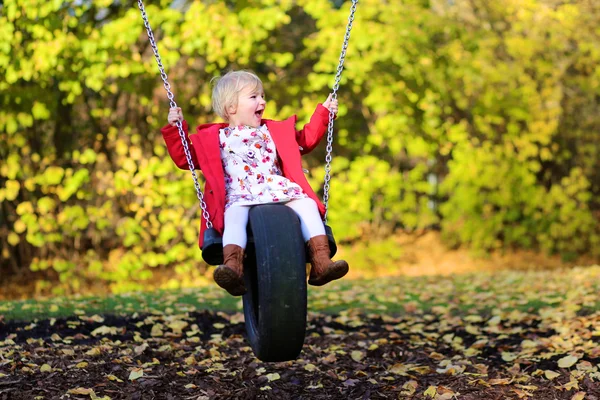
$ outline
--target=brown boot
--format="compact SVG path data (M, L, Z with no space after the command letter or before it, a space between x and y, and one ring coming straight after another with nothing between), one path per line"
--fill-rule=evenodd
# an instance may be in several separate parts
M327 235L320 235L312 238L308 241L311 269L308 284L315 286L321 286L326 284L333 280L339 279L346 275L349 269L348 262L341 260L334 262L330 259L330 250Z
M223 251L224 264L218 266L213 273L214 280L218 285L226 290L233 296L240 296L246 293L243 277L243 265L244 249L237 245L232 244L224 246Z

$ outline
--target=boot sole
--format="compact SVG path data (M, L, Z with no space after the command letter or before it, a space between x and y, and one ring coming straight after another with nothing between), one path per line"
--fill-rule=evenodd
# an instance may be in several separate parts
M308 280L308 284L315 286L322 286L334 280L340 279L348 273L349 267L347 263L342 264L334 266L334 267L321 276L317 278L312 278Z
M240 296L246 293L246 290L244 285L243 278L239 277L232 269L225 267L227 266L219 265L215 270L213 274L213 278L218 285L234 296Z

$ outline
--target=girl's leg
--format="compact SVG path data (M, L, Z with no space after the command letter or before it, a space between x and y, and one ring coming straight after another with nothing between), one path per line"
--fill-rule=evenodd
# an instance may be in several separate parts
M249 207L245 206L232 206L224 213L223 252L224 263L216 268L213 274L214 279L217 284L228 291L231 295L238 296L243 295L246 291L243 278L243 266L244 252L247 242L246 226L248 221Z
M286 205L294 210L300 219L302 232L304 238L308 243L311 268L308 283L315 286L321 286L333 280L339 279L345 275L349 269L348 263L344 260L340 260L333 262L330 257L330 251L328 239L325 233L324 225L321 219L316 202L309 198L290 201Z
M323 222L321 219L319 211L316 202L310 198L306 198L302 199L298 199L287 202L286 206L292 208L299 217L301 224L301 228L304 240L307 241L316 236L325 235L325 231Z
M247 225L250 206L232 206L225 211L224 218L223 246L234 244L244 249L247 244Z

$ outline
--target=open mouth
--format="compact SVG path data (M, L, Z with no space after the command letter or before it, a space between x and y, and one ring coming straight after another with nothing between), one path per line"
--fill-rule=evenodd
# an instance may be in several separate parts
M259 110L255 112L255 114L258 118L262 118L263 112L264 114L264 109L260 110Z

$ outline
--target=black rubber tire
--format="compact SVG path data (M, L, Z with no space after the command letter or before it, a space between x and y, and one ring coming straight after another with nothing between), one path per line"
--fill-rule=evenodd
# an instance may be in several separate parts
M296 359L302 350L305 336L307 316L307 291L305 246L298 217L292 209L281 204L270 204L252 207L249 216L249 223L254 239L254 249L250 248L245 261L244 275L247 292L243 297L243 303L247 336L256 357L263 361L284 361Z

